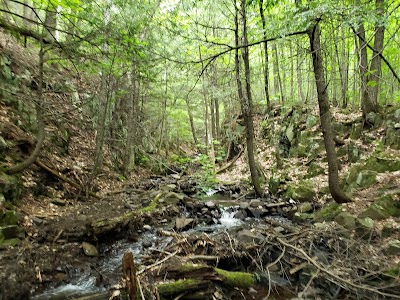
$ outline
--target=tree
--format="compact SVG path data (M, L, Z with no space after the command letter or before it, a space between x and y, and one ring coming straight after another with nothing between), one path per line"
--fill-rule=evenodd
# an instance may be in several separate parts
M344 203L352 201L348 196L344 194L339 185L338 164L335 147L333 130L331 122L331 115L329 105L329 100L327 94L327 85L325 79L321 49L319 24L317 23L309 30L310 48L312 56L313 66L317 91L319 110L321 125L326 153L327 153L328 164L329 188L333 199L338 203Z

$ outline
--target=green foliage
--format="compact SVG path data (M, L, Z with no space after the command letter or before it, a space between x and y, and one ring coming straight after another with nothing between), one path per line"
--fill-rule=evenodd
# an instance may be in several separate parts
M213 164L208 155L204 154L199 154L194 160L193 158L193 162L200 164L200 168L201 170L199 174L200 185L202 189L207 190L214 187L218 182L215 176L214 164Z

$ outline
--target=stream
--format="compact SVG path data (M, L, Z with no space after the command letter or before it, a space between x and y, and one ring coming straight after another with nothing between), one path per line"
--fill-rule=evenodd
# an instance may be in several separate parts
M83 296L105 291L110 288L109 284L117 284L121 276L121 264L122 258L125 252L129 251L133 253L137 266L141 266L142 258L152 251L157 250L161 251L170 243L173 238L159 235L159 230L171 230L174 224L165 224L158 227L147 227L140 233L137 241L121 240L115 242L106 249L102 249L103 257L100 257L95 265L90 267L90 269L83 272L74 280L67 284L45 290L42 294L33 296L32 299L37 300L45 300L54 299L58 300L71 299L79 299ZM250 226L262 221L258 219L248 218L245 220L241 220L234 217L239 208L238 203L231 199L230 195L214 193L211 193L201 199L205 201L212 201L220 208L221 214L218 219L218 224L209 225L203 224L198 224L193 228L184 232L187 234L206 233L211 236L219 234L243 225ZM284 296L280 295L277 299L291 299L291 296ZM103 279L99 284L99 277Z

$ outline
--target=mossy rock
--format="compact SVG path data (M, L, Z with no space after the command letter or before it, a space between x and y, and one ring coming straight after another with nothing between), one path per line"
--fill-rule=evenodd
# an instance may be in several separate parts
M358 162L359 161L361 152L357 145L352 141L348 144L347 149L348 161L352 163Z
M367 217L372 219L373 220L381 220L385 219L389 217L389 215L385 209L381 206L375 203L373 203L368 209L361 213L358 217L361 218L365 218Z
M392 127L388 127L386 131L385 140L384 138L385 145L390 147L391 148L396 150L400 150L400 130L395 128L394 126Z
M311 180L302 180L295 184L292 184L288 189L286 193L286 198L290 198L297 201L302 202L308 202L313 200L316 195L313 184Z
M400 255L400 240L392 240L388 242L387 247L385 250L385 254L389 256L395 256Z
M369 239L372 235L374 231L375 227L375 221L368 217L365 218L357 218L356 221L356 234L360 237L365 239Z
M319 120L320 119L316 116L312 115L307 115L306 120L306 128L311 128L318 124Z
M268 185L269 189L269 193L272 195L276 195L281 191L281 187L284 183L285 181L283 177L276 175L272 175L269 179Z
M0 240L1 238L6 239L11 239L21 237L24 235L23 229L20 227L16 225L6 225L8 226L4 226L0 227Z
M0 241L0 249L6 249L11 247L15 247L19 245L20 244L20 240L17 238L11 238L13 239L8 239L1 241L1 238Z
M320 210L314 213L314 219L318 221L330 221L334 220L336 216L342 212L342 208L339 204L335 203L332 203L324 207Z
M400 171L400 161L398 157L390 156L370 156L372 157L368 158L365 164L365 169L375 171L379 173Z
M354 230L356 227L356 217L354 216L348 212L340 212L335 218L335 222L347 229L350 230Z
M400 217L400 201L394 199L393 195L387 195L379 198L373 203L377 205L378 205L384 209L385 213L389 216L396 217Z
M4 211L0 211L0 226L11 225L17 225L18 223L21 219L21 217L16 211L12 210L8 210Z
M358 175L355 183L357 188L366 188L371 186L377 182L377 173L376 171L366 170L362 170Z
M10 202L15 203L19 200L20 196L22 193L23 187L22 182L19 176L13 175L15 176L10 176L4 173L0 173L0 193L4 195L5 199Z
M361 123L356 123L352 125L350 136L350 139L355 140L356 140L360 139L362 134L363 126Z

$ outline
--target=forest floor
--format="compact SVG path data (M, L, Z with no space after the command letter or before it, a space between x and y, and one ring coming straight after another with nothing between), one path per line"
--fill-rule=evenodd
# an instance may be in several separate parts
M16 209L23 234L20 245L0 250L0 299L24 299L49 287L68 282L81 273L94 271L99 260L107 256L115 240L124 239L135 241L143 231L143 225L156 226L173 222L175 218L187 212L189 206L180 207L182 194L186 202L200 202L187 194L201 190L192 174L157 176L143 168L137 168L134 175L123 180L119 174L113 170L110 152L106 148L104 167L101 174L92 181L93 191L98 197L86 197L85 184L91 170L95 144L95 133L83 110L78 109L70 97L77 91L83 95L92 88L83 77L78 79L70 75L69 71L60 67L47 71L47 86L64 85L74 85L75 91L63 92L48 91L44 96L48 106L48 118L46 124L46 141L39 158L46 166L79 184L83 190L77 189L35 164L22 174L23 193ZM339 265L338 274L346 278L354 271L355 277L341 281L327 273L327 267L306 269L311 273L324 273L327 279L356 293L377 292L376 288L366 289L369 278L374 273L366 266L370 260L376 277L383 277L381 270L389 265L399 269L400 256L383 257L381 248L386 240L374 234L363 249L365 258L360 256L354 264L357 271L344 267L361 253L339 243L347 243L348 239L337 235L338 230L329 221L324 228L315 229L312 221L296 224L297 229L283 225L284 235L274 232L280 225L258 231L276 240L268 240L263 254L269 255L283 249L289 253L282 272L297 274L296 268L310 267L305 262L315 261L315 257L304 257L300 250L315 243L326 243L324 247L336 255L333 261ZM32 98L31 79L26 73L35 74L35 53L20 46L12 38L2 34L0 40L0 50L10 58L12 72L21 78L18 90L2 96L0 103L0 121L3 138L17 145L5 159L6 166L12 166L18 158L25 157L34 143L34 125L32 105L27 99ZM189 236L175 236L175 243L183 249L185 243L193 245L192 249L197 250L199 245L216 246L206 253L228 257L225 265L237 260L244 264L252 262L256 265L260 261L248 259L260 255L260 245L244 247L245 242L233 246L230 234L219 240L197 239ZM341 206L347 211L357 215L368 207L383 188L390 185L395 193L400 185L399 171L378 174L376 183L364 189L358 189L354 196L354 202ZM246 159L243 154L231 168L217 176L219 183L216 187L224 187L229 194L236 193L236 198L246 200L246 206L252 199L244 198L251 190ZM262 131L264 118L258 115L256 121L258 152L257 157L268 178L273 176L276 149L267 143ZM290 171L285 176L291 178L282 185L295 185L307 172L307 158L288 158L283 160L284 168ZM332 199L326 191L327 179L326 171L311 180L319 183L314 206L323 207ZM393 229L399 228L399 218L391 217L375 222L379 233L389 223ZM171 198L178 197L171 203L162 202L155 210L151 203L156 199L171 192L176 194ZM91 256L84 252L84 243L91 243L97 247L100 256ZM286 199L282 196L263 199L267 203L278 204ZM372 132L372 139L379 140L383 130L379 128ZM342 160L342 177L349 170L350 163ZM366 154L374 151L375 145L363 146ZM245 292L255 299L254 291L245 286ZM283 236L291 239L292 248L284 243ZM279 118L274 118L275 130L279 131ZM346 118L339 112L335 112L335 119ZM387 150L396 157L400 157L399 151ZM189 256L191 250L185 249L183 257ZM359 118L359 112L350 115L355 119ZM239 253L248 253L247 261ZM326 169L326 164L321 160L321 165ZM3 128L15 128L6 132ZM154 210L142 210L149 206ZM25 105L24 112L18 109ZM120 217L129 216L128 221ZM64 132L68 132L67 137L62 136Z

